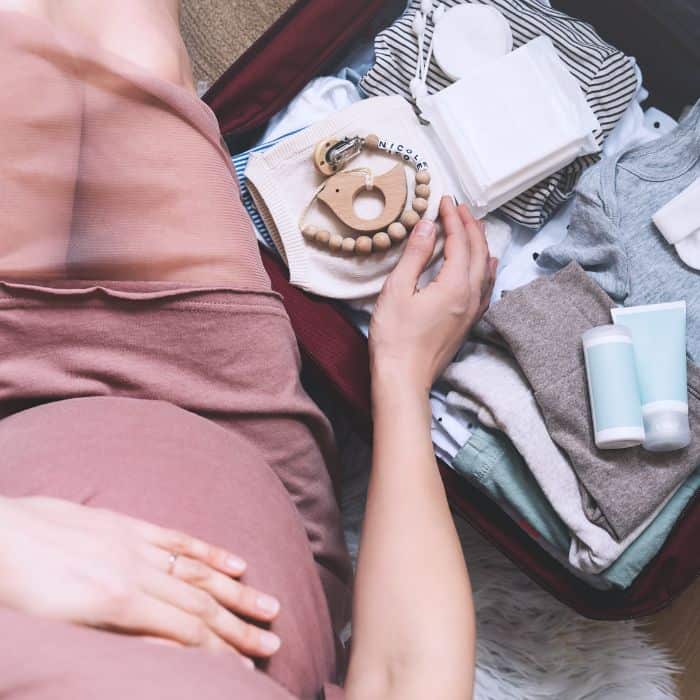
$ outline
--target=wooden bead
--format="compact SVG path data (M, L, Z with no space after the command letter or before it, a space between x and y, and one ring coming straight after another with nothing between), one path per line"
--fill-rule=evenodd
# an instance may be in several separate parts
M425 199L429 199L431 191L429 185L425 184L418 184L415 189L415 193L417 197Z
M320 244L324 245L328 244L330 239L331 235L328 231L324 230L319 230L316 234L315 241Z
M379 142L378 136L374 134L369 134L365 139L365 145L368 149L373 150L377 150Z
M382 252L390 249L392 244L391 238L389 236L386 232L379 232L374 235L372 240L374 249Z
M414 210L417 214L422 215L427 211L428 205L428 200L421 198L417 198L413 200L412 206Z
M422 185L428 185L431 181L431 174L426 170L417 172L415 179L416 183Z
M395 222L388 227L388 235L393 242L398 243L402 242L406 238L407 234L407 229L403 224L399 222Z
M420 219L420 215L412 210L408 210L403 213L399 222L409 231L413 229Z
M367 236L359 236L356 240L355 246L355 250L357 254L362 255L367 255L371 254L373 245L372 239Z
M342 246L342 251L347 254L351 254L355 252L356 242L352 237L347 237L343 239Z
M343 243L343 236L337 233L333 233L330 237L328 244L329 249L333 252L338 252L341 250Z
M306 225L302 230L302 234L306 240L311 241L315 241L318 231L318 227L311 225Z

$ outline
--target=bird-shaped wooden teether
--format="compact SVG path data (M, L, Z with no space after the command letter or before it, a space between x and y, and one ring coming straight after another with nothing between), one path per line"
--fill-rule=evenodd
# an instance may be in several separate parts
M392 223L398 220L404 209L407 198L407 189L405 169L398 163L393 169L368 181L368 176L360 172L341 172L329 178L324 188L318 195L318 199L328 206L342 223L350 229L364 233L372 233L385 229ZM382 212L374 218L370 219L361 218L354 210L355 199L363 191L378 191L384 199L384 206Z

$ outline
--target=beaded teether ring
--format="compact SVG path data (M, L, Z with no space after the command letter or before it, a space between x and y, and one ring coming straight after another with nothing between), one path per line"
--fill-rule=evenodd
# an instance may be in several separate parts
M385 140L371 134L364 138L358 136L341 140L326 140L319 143L314 150L314 163L317 170L328 179L318 188L311 201L302 214L300 228L306 240L327 248L334 253L356 254L365 256L375 252L383 252L404 241L427 210L431 179L427 162L422 159L415 150L402 144ZM341 170L347 162L361 153L364 148L373 151L380 151L399 157L416 168L415 185L415 195L410 208L406 208L407 194L406 180L403 165L398 165L387 173L375 177L369 168L359 168L352 170ZM349 228L361 234L356 238L330 232L312 225L304 225L304 219L317 198L330 208L339 220ZM384 197L384 209L375 219L362 219L355 214L353 206L354 199L363 189L367 191L377 190Z

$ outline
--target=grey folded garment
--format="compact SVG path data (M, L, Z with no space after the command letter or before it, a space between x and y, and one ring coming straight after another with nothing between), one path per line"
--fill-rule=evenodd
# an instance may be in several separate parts
M566 453L590 498L584 496L583 505L589 518L598 525L607 529L618 539L623 539L651 515L679 484L689 476L700 462L700 368L690 362L688 368L689 408L692 440L688 448L668 453L652 453L639 448L620 450L599 450L594 442L581 340L582 333L592 327L611 323L610 310L614 305L610 298L591 280L577 263L572 263L560 272L509 292L487 313L485 320L503 339L510 348L532 387L551 437Z

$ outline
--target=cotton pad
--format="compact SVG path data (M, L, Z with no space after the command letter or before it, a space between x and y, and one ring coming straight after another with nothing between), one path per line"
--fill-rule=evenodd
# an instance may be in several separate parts
M433 50L436 62L447 76L455 80L459 79L472 68L509 53L514 45L510 26L501 13L495 8L485 5L458 5L447 11L436 26L433 39Z

